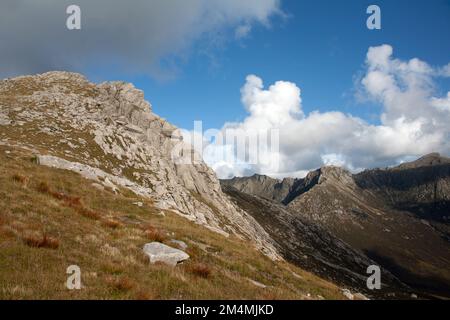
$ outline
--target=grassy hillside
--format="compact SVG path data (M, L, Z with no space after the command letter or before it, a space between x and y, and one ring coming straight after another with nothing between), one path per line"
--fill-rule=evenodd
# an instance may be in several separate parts
M125 189L118 195L109 190L101 190L91 182L72 172L39 166L30 151L0 145L0 299L305 299L316 298L337 299L343 298L338 287L285 262L273 262L254 249L249 243L232 236L227 238L188 221L169 211L162 211L154 207L151 200L139 198ZM141 250L144 244L153 241L160 241L173 246L172 239L185 241L188 245L187 252L191 257L188 261L175 267L159 264L151 265ZM69 291L65 286L67 278L66 267L74 264L81 268L83 289Z

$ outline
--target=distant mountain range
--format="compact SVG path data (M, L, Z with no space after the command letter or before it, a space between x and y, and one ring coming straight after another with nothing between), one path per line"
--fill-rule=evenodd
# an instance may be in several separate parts
M364 273L364 268L371 260L382 267L386 274L383 282L399 290L419 292L425 295L439 297L450 297L450 159L434 153L414 161L391 168L367 170L355 175L340 167L324 167L309 173L304 179L289 179L279 180L259 175L220 181L224 190L236 203L250 213L269 233L276 240L278 248L288 260L338 282L361 284L356 276Z

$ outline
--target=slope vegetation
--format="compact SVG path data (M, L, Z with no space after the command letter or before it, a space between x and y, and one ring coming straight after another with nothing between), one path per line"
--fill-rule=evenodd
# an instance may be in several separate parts
M233 235L226 237L188 220L170 210L158 209L150 198L139 196L123 187L115 191L85 178L74 172L39 165L35 154L23 148L0 145L0 263L0 299L316 299L320 298L339 299L343 297L336 286L283 261L274 262L244 241ZM146 242L157 241L176 247L172 240L182 240L189 246L186 250L191 258L182 264L172 267L161 264L151 264L141 250ZM66 268L71 265L79 265L82 273L82 289L70 291L65 286L67 277Z

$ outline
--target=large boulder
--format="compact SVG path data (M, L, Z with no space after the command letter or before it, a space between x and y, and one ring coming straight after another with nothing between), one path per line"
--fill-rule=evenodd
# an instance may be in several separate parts
M148 243L144 246L143 250L145 254L149 257L151 263L161 262L172 266L176 266L179 263L188 259L189 259L189 255L183 251L178 249L173 248L164 244L157 242L151 242L153 243Z

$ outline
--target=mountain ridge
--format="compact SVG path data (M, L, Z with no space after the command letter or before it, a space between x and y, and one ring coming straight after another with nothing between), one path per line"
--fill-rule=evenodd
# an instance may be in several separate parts
M258 181L252 177L220 181L224 187L233 188L238 192L251 195L271 201L283 206L284 210L290 213L289 219L319 227L381 265L415 290L425 294L450 296L450 223L450 159L433 153L409 163L405 163L391 168L373 169L354 174L342 168L331 166L312 171L304 178L294 180L286 196L281 200L266 199L265 194L270 194L270 190L265 189L263 193L258 194ZM285 240L284 246L289 247L302 237L301 233ZM271 221L261 224L269 230ZM274 214L273 219L279 221L278 216ZM237 198L237 194L229 193L232 197Z
M150 103L145 100L143 92L131 84L119 81L96 84L89 82L83 75L61 71L55 71L32 76L24 76L0 81L0 139L3 144L16 144L34 149L43 164L70 169L81 172L103 186L115 188L115 183L121 183L123 188L138 184L139 193L155 198L160 209L170 209L186 218L225 236L232 234L249 239L263 252L274 259L280 259L267 234L254 220L239 208L233 205L222 192L220 184L213 171L195 153L191 146L183 142L178 129L170 123L154 114ZM196 157L192 164L177 163L173 157Z

